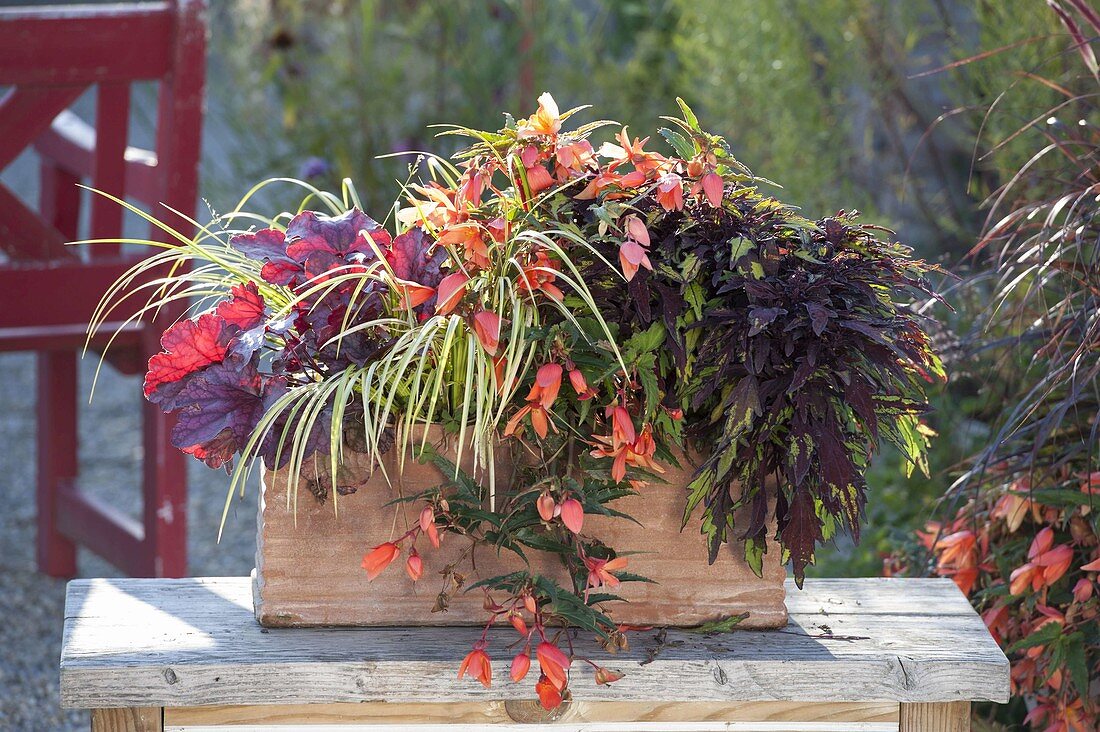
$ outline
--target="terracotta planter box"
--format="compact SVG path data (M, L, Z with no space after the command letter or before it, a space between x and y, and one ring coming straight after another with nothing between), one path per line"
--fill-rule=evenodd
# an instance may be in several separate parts
M287 510L287 478L264 471L254 581L255 614L262 625L272 627L407 625L481 625L486 619L481 590L455 593L446 612L430 612L445 580L438 572L470 545L459 536L444 535L442 548L436 551L425 540L420 548L425 567L421 581L412 584L398 560L371 583L361 567L362 556L372 547L401 534L418 519L419 505L384 506L400 494L409 495L438 484L442 477L435 468L409 459L400 480L391 487L379 470L353 494L338 497L338 516L330 498L322 504L303 487L299 488L296 513ZM666 474L667 483L648 486L642 495L620 499L614 506L642 522L644 528L625 520L586 515L584 532L599 537L621 552L631 551L629 570L653 579L657 583L625 583L616 591L630 603L616 603L614 619L625 624L690 626L747 612L742 628L772 628L786 625L784 571L777 548L765 555L763 577L758 579L742 559L740 546L725 548L714 565L708 565L705 540L691 524L681 533L680 522L689 472ZM523 565L511 551L499 556L484 546L476 553L477 577L470 576L469 559L457 568L467 575L467 583L519 569ZM558 577L563 573L557 559L530 553L535 573ZM356 476L367 475L367 456L353 455L343 469ZM397 475L395 450L385 457L390 476Z

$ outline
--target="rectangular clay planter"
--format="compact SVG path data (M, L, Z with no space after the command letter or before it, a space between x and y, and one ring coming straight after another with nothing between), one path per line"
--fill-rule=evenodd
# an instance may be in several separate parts
M462 537L445 535L439 551L422 541L423 578L414 585L398 560L371 583L361 567L362 556L372 547L401 534L416 521L420 505L385 506L392 498L419 492L440 482L441 476L434 467L408 459L401 477L390 486L379 470L352 494L338 497L338 515L330 498L322 504L304 487L299 488L296 512L287 509L286 474L263 473L254 590L255 613L261 625L272 627L407 625L480 625L486 620L481 590L456 593L447 612L431 612L445 579L438 572L470 545ZM786 625L784 569L776 546L765 557L761 579L744 563L741 545L725 547L714 565L707 565L706 543L693 522L681 533L680 526L690 469L666 473L667 484L650 484L641 494L616 501L615 507L642 522L644 528L622 519L586 515L583 533L599 538L620 552L640 552L629 557L629 571L654 579L655 583L624 583L616 591L630 603L615 603L613 617L617 622L641 625L691 626L747 612L742 628L774 628ZM476 578L466 560L457 570L467 575L467 583L523 568L522 562L509 551L498 557L492 549L482 548L476 554ZM556 577L562 574L560 563L553 557L538 558L530 551L534 572ZM368 457L354 453L341 469L358 476L367 475ZM384 458L391 478L398 473L394 449Z

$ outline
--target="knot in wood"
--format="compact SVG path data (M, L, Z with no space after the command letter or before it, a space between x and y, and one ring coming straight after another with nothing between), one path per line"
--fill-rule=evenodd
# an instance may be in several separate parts
M551 710L544 709L539 702L531 700L506 700L504 704L506 712L512 720L519 723L532 724L555 722L564 718L569 711L572 702L565 700L557 707Z

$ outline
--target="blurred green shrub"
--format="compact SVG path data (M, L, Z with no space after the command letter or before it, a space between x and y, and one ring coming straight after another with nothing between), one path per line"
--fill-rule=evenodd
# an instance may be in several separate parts
M277 173L354 178L376 211L392 202L393 180L405 178L406 161L375 156L425 147L429 125L447 118L475 128L495 128L501 110L528 113L539 91L551 90L565 107L593 103L596 112L641 130L675 110L675 97L682 94L753 169L787 188L783 196L815 216L851 205L901 227L918 250L940 254L967 237L959 233L975 223L964 190L970 147L947 122L932 125L949 100L939 78L910 80L912 73L948 60L947 24L972 22L972 11L940 11L937 2L880 3L873 0L580 0L552 2L533 0L294 0L235 0L220 7L213 41L222 70L212 85L241 131L234 155L241 180L210 182L209 195L224 205L246 181ZM920 155L911 163L910 152L920 144Z

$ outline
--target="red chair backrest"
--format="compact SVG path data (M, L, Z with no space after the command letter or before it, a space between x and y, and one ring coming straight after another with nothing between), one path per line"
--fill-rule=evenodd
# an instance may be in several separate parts
M126 264L117 247L91 247L89 255L63 245L77 236L80 196L75 184L82 181L97 189L139 202L168 224L187 234L193 227L167 207L192 215L196 204L205 66L205 4L199 0L166 2L0 9L0 87L9 87L0 100L0 170L33 144L40 157L43 178L38 209L26 206L9 190L0 184L0 251L8 260L0 266L0 294L7 301L18 291L21 301L0 309L0 327L72 323L91 314L86 301L105 289ZM155 145L149 152L127 146L132 82L158 81ZM87 238L108 239L122 237L123 210L114 201L92 195ZM96 117L94 127L65 110L92 85L96 88ZM74 307L50 306L41 288L74 300ZM170 236L153 227L151 239L170 241ZM88 265L83 282L75 282L79 265Z

